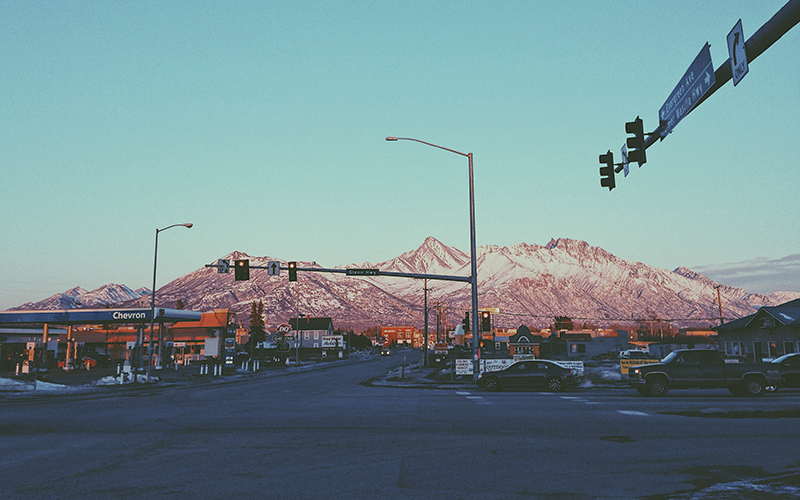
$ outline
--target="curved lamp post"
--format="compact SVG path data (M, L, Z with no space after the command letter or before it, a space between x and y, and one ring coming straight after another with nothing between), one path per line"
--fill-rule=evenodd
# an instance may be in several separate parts
M386 141L395 141L404 140L416 142L463 156L467 157L469 162L469 199L470 221L471 257L471 274L470 278L471 286L472 314L473 360L473 378L477 380L479 373L479 358L480 336L478 316L478 305L476 249L474 198L473 167L473 154L461 152L413 138L397 137L386 137ZM427 351L427 344L425 348Z
M155 244L153 278L153 284L151 294L151 315L150 334L148 346L148 357L147 382L150 381L152 365L153 343L154 328L155 308L156 286L157 253L158 249L158 233L177 226L182 226L190 229L193 225L192 223L183 223L181 224L174 224L161 229L156 229Z

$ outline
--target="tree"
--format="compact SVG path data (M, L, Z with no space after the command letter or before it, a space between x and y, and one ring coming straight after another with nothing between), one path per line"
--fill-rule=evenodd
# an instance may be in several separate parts
M254 300L251 304L250 321L250 353L251 357L254 355L255 345L265 341L266 336L264 328L263 307L263 303L260 299L257 304Z

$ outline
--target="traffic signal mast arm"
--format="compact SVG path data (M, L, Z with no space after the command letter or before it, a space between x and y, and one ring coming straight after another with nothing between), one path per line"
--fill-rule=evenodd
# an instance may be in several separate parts
M789 0L780 10L745 42L745 49L748 62L752 62L791 29L800 22L800 0ZM697 107L732 78L732 70L730 58L723 62L714 72L715 81L693 107L688 111L687 115ZM646 138L644 142L642 152L661 139L661 131L665 125L661 123L654 131L646 134Z
M368 276L379 276L400 277L420 279L442 280L449 281L454 281L470 283L472 279L468 276L455 276L430 274L408 273L385 271L376 271L378 272ZM353 271L346 269L324 268L318 267L294 267L295 271L312 272L320 272L344 274L348 274L348 271ZM269 269L268 266L249 265L249 269ZM218 268L219 264L205 264L204 267L213 268ZM280 266L280 270L290 270L289 266Z

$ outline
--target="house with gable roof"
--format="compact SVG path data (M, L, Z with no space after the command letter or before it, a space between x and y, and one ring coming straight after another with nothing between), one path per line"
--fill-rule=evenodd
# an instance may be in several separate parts
M776 306L766 306L759 308L757 312L714 328L717 333L720 350L725 356L735 358L742 358L750 360L761 360L765 358L775 358L784 354L800 352L800 299L796 299Z

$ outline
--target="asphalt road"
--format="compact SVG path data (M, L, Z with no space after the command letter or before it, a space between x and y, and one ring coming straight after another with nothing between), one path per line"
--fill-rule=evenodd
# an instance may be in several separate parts
M471 387L440 389L398 388L363 384L400 363L400 357L372 357L362 361L216 383L142 387L49 397L25 397L0 400L0 499L100 498L463 499L715 498L719 487L734 491L732 498L793 498L800 494L800 449L797 444L800 391L782 391L759 398L737 398L722 390L672 391L667 398L643 398L634 389L592 388L557 393L527 392L486 393Z

